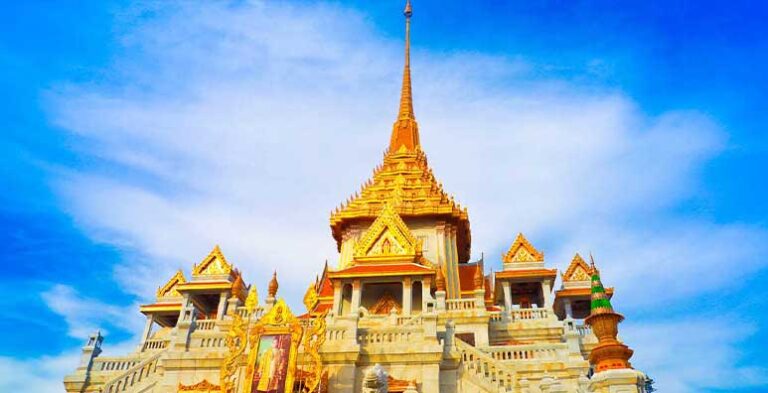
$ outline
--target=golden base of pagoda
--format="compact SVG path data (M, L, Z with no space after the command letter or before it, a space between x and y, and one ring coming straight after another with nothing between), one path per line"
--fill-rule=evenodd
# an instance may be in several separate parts
M612 369L630 369L632 368L629 360L633 354L633 350L627 346L617 341L599 343L597 346L593 348L590 354L590 361L595 367L595 372L599 372Z
M600 342L610 342L615 341L618 334L618 324L623 321L624 317L620 314L613 312L607 312L609 313L592 314L585 319L585 323L591 326L593 332Z

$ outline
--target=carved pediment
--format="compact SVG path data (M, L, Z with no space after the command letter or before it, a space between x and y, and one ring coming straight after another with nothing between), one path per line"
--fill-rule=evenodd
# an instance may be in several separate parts
M226 275L232 273L232 266L227 261L217 244L209 255L198 264L193 267L193 276L220 275Z
M179 383L177 388L177 392L202 393L217 392L221 392L221 386L213 384L206 379L204 379L200 382L192 385L186 385Z
M402 256L411 256L415 258L421 251L421 243L412 234L407 226L390 203L387 203L381 213L378 217L355 245L355 250L354 255L355 259L364 259L368 258L379 259L383 257Z
M178 290L178 285L182 284L186 282L186 280L182 271L178 270L175 275L170 278L168 282L162 286L158 288L156 295L158 299L163 298L177 297L181 296Z
M591 277L590 273L591 269L579 254L577 253L573 258L567 270L562 276L563 282L578 281L590 281Z
M400 308L397 302L394 298L389 292L385 292L371 308L370 312L373 314L389 314L393 310L399 313Z
M502 260L505 263L544 262L544 255L534 247L530 243L520 232L509 250L503 255Z

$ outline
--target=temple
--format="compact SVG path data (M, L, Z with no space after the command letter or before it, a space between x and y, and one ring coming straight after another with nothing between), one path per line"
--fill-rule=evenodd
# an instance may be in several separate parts
M278 295L278 273L291 274L290 269L274 273L268 280L266 296L261 302L255 285L245 283L241 274L217 246L186 275L181 269L158 288L154 302L140 306L147 324L134 351L121 357L101 356L102 336L97 332L87 339L78 368L63 381L67 392L216 392L239 393L264 392L524 392L645 392L647 377L628 362L634 351L618 339L618 325L624 318L611 305L614 288L605 288L592 257L589 265L577 252L563 273L547 265L544 254L521 233L509 235L510 247L498 260L471 260L471 236L468 211L446 193L430 167L420 139L411 87L410 40L412 9L409 1L405 9L405 60L399 109L383 161L358 191L330 213L330 229L339 253L337 263L324 265L318 277L310 282L303 300L306 310L294 313ZM486 265L502 267L492 274Z

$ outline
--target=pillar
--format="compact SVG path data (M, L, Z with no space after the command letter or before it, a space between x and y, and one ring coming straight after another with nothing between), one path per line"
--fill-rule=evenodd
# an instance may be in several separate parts
M427 303L432 300L430 291L431 287L431 278L425 277L422 281L422 287L421 285L422 293L422 313L427 312Z
M502 281L502 286L504 299L504 303L505 309L507 313L510 313L512 309L512 304L511 285L509 281Z
M342 288L342 281L333 281L334 296L333 301L333 315L337 316L341 314L342 298L341 288Z
M226 292L221 292L218 306L217 311L217 320L222 320L224 316L226 311L227 301L227 297L228 293Z
M144 330L141 337L142 337L141 342L139 347L139 351L142 351L144 347L145 342L149 339L151 332L152 326L154 322L155 318L154 314L148 314Z
M360 280L357 279L353 281L352 293L351 306L351 310L350 310L352 314L357 315L361 304L361 288L362 284Z
M410 277L404 277L402 284L403 285L402 292L402 305L403 315L410 315L412 308L412 281Z
M551 288L551 284L549 280L543 280L541 283L543 298L543 303L542 308L546 308L544 309L550 308L553 306L551 298L552 294Z
M563 298L563 302L566 316L565 317L566 320L571 319L573 319L573 314L572 310L571 299L566 297L567 298Z

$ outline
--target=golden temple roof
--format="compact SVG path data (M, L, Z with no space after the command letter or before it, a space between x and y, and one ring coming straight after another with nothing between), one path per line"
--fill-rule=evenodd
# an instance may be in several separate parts
M564 282L577 281L589 281L591 269L580 255L581 254L576 253L566 271L562 274L562 278Z
M544 261L544 255L533 246L525 237L522 233L519 233L509 250L501 257L504 264L510 263L540 262Z
M343 229L345 225L356 220L373 220L378 216L389 200L394 204L396 212L403 218L419 216L439 216L458 225L458 239L459 261L464 262L469 259L471 241L467 209L461 206L443 190L442 184L437 180L427 162L427 158L420 145L418 127L414 116L410 72L410 23L411 9L409 3L405 9L406 23L405 65L398 117L394 124L389 147L384 156L383 163L374 169L372 178L363 184L360 191L355 194L331 213L330 221L332 233L340 249Z

